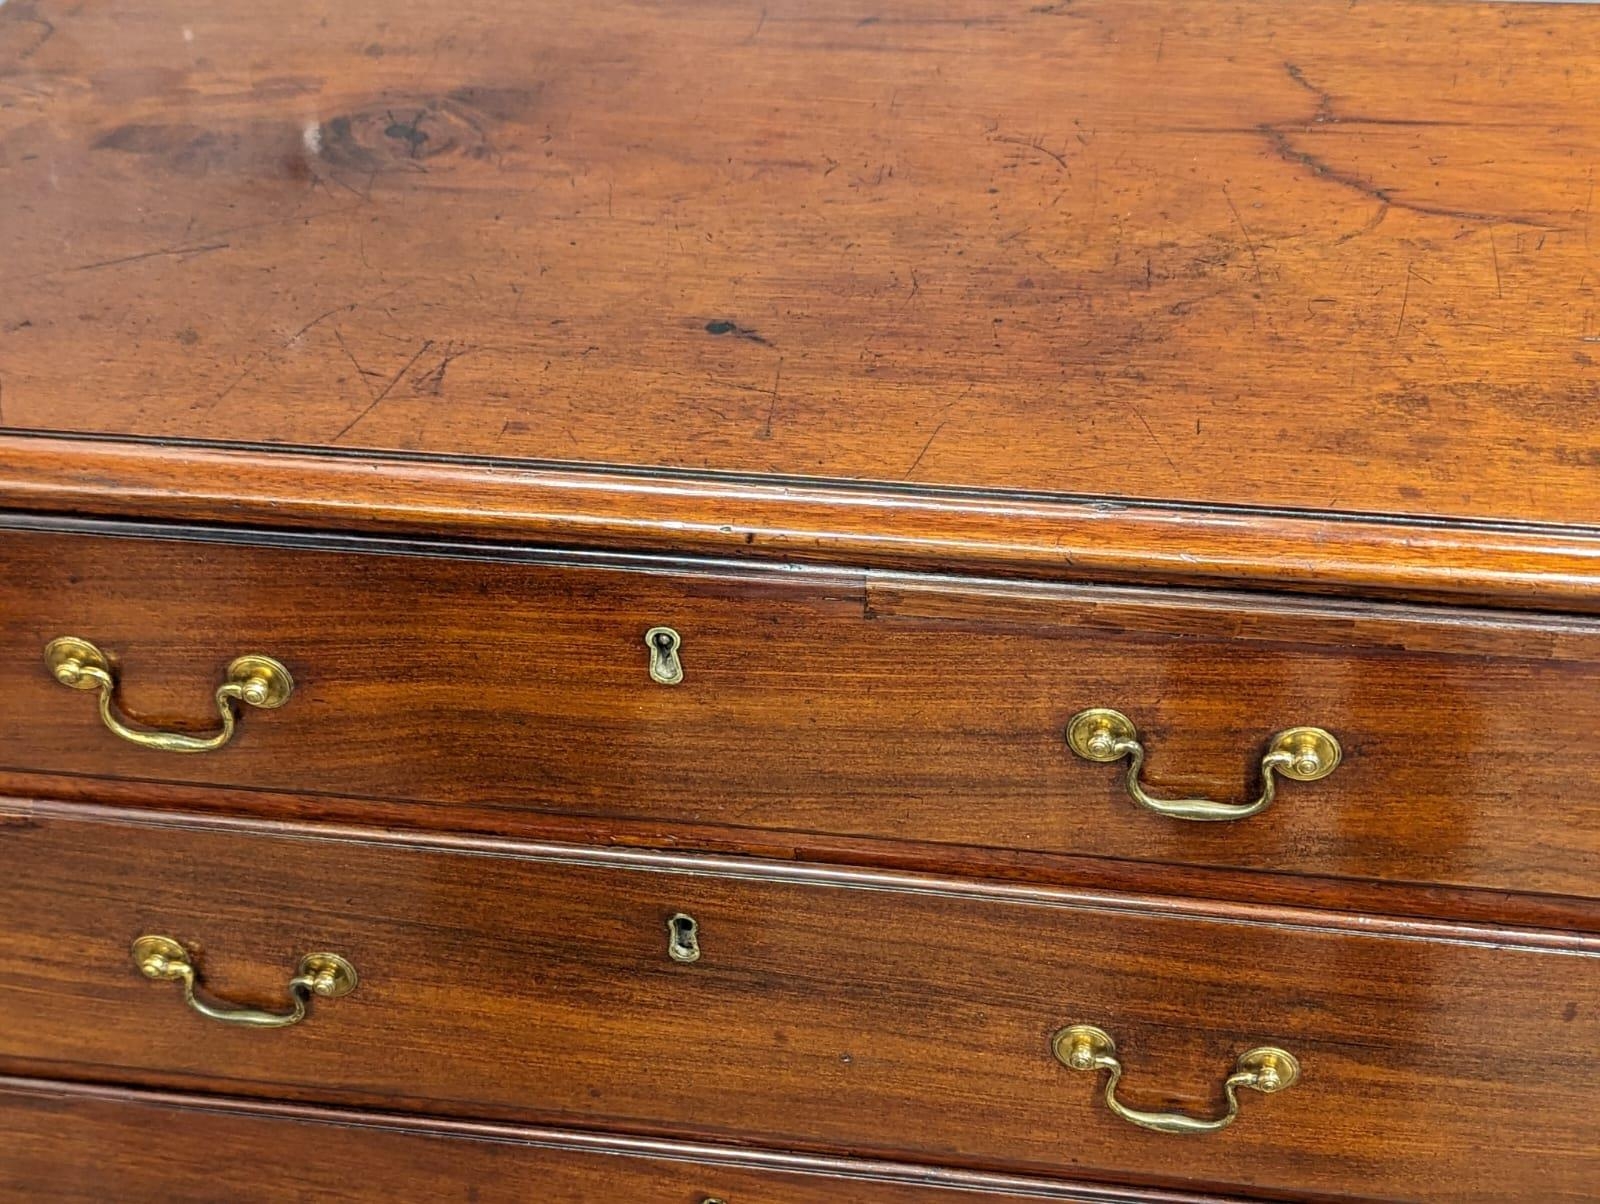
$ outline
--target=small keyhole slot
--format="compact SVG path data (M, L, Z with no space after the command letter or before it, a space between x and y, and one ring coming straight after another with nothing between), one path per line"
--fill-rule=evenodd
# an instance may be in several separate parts
M668 954L673 961L686 964L698 961L701 955L698 939L698 923L693 917L683 913L679 913L672 916L667 925L669 934Z
M645 634L645 643L648 650L648 668L650 678L658 684L672 686L680 684L685 676L679 653L682 641L678 632L671 627L657 626L649 629Z

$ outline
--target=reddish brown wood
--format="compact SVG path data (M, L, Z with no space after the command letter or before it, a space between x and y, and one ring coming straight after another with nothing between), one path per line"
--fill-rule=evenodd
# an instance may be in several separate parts
M772 483L381 456L322 455L0 434L0 503L13 509L396 534L428 534L485 541L698 554L725 557L1063 579L1238 586L1579 611L1600 610L1600 540L1594 530L1477 525L1412 519L1398 521L1210 507L1113 504L1099 500L855 489L812 483Z
M0 1162L0 1200L101 1203L109 1198L131 1204L277 1204L305 1193L355 1204L466 1198L484 1204L594 1204L598 1201L703 1204L709 1196L739 1204L978 1204L1046 1200L1093 1204L1226 1204L1221 1197L1079 1184L870 1161L784 1154L660 1140L594 1137L580 1132L404 1116L0 1077L0 1137L8 1156Z
M383 554L16 532L0 534L0 598L5 654L0 663L1 764L12 769L417 802L735 830L878 838L964 846L1594 898L1600 854L1600 763L1577 754L1600 728L1600 631L1588 620L1107 589L936 582L863 573L737 573L675 560L651 570ZM1125 710L1146 734L1151 789L1243 801L1259 789L1259 760L1270 733L1297 724L1322 724L1344 741L1345 763L1322 783L1286 786L1272 809L1246 822L1191 824L1144 812L1127 797L1119 769L1076 759L1062 738L1071 715L1097 704ZM42 661L45 643L67 633L90 638L118 657L123 709L145 724L201 729L216 722L209 697L230 659L248 651L278 656L295 674L298 692L282 711L245 713L237 741L219 752L187 757L136 748L103 729L91 695L63 689ZM666 688L649 680L643 632L662 622L682 633L686 682Z
M487 1181L511 1196L702 1204L714 1170L729 1202L941 1199L963 1185L998 1199L1157 1200L1161 1186L1292 1198L1580 1201L1600 1196L1593 1054L1600 1045L1600 771L1588 754L1600 725L1600 326L1592 224L1600 146L1600 25L1583 6L1267 0L699 0L692 4L286 0L276 5L0 0L0 793L0 859L0 1066L85 1084L0 1093L0 1197L273 1198L330 1187L277 1169L308 1144L363 1168L348 1198L446 1197ZM1344 741L1340 772L1241 824L1189 826L1136 810L1113 768L1074 760L1061 730L1083 706L1116 705L1140 723L1155 791L1245 798L1269 732L1316 722ZM128 711L156 725L203 726L222 664L247 649L282 656L301 688L220 754L183 759L122 745L42 668L44 641L70 631L115 653ZM1277 1039L1306 1057L1307 1081L1212 1139L1159 1138L1115 1123L1044 1045L1066 1019L1098 1020L1121 1038L1134 1102L1206 1110L1243 1045ZM288 1033L236 1033L201 1021L129 967L126 942L146 926L194 940L216 990L269 1003L309 943L350 951L364 987ZM685 684L650 684L640 636L658 622L684 632ZM693 967L665 960L663 919L680 906L701 915L707 956ZM248 1103L134 1096L91 1079L233 1093Z
M1600 138L1600 25L1583 5L1106 0L1035 4L980 0L718 0L692 5L297 0L277 5L15 0L0 10L0 145L8 202L0 216L0 337L5 422L21 426L454 452L1370 511L1596 523L1596 398L1600 327L1593 278L1594 170Z
M0 1067L355 1105L839 1151L1036 1174L1432 1201L1588 1200L1600 1173L1591 1056L1600 1041L1600 947L1413 923L1384 930L1264 908L1169 905L1035 888L977 888L957 881L745 861L486 844L473 852L185 820L105 822L68 813L8 809L0 906L11 917L0 976ZM1099 1022L1119 1037L1134 1104L1209 1112L1234 1055L1269 1040L1302 1056L1306 1080L1281 1096L1247 1098L1241 1122L1223 1133L1189 1140L1138 1131L1105 1113L1089 1076L1065 1070L1049 1056L1049 1034L1071 1021ZM127 954L128 941L153 930L194 943L208 988L227 1000L281 1003L286 968L312 947L344 952L364 974L356 995L319 1005L304 1026L272 1032L234 1030L185 1012L174 986L140 979ZM700 921L701 961L681 966L666 957L666 917L681 910Z
M1386 916L1548 929L1576 934L1600 932L1600 900L1387 882L1317 878L1266 871L1115 860L1100 857L789 832L656 820L518 812L466 804L439 806L397 801L27 773L0 770L0 796L24 806L67 801L82 814L127 807L203 812L220 822L231 816L319 825L380 826L413 839L440 840L445 833L470 841L479 836L581 843L625 849L687 850L929 873L961 874L988 881L1063 885L1085 890L1276 905L1333 912L1364 912L1372 923Z
M114 805L12 797L4 799L5 815L52 818L116 826L128 823L158 827L188 827L198 817L207 831L393 845L404 849L493 856L507 853L534 858L633 866L682 868L741 877L749 870L751 858L745 854L719 855L695 850L640 849L444 832L430 832L289 816L264 820L230 814L198 814L185 810L134 810ZM1182 914L1200 918L1235 919L1243 912L1265 921L1275 920L1324 928L1515 946L1579 954L1600 951L1600 934L1543 930L1493 922L1452 921L1435 917L1389 917L1301 905L1180 897L1169 891L1092 888L1084 885L1057 884L1050 896L1086 907ZM797 874L807 879L831 880L842 871L847 883L871 882L875 888L916 890L930 887L976 898L1029 899L1034 888L1050 884L950 872L904 871L889 867L813 862L794 856L800 867L765 862L765 871L778 880Z

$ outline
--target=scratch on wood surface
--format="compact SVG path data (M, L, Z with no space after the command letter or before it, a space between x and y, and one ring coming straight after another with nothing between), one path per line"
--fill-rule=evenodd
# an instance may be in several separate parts
M159 257L183 257L208 253L228 248L232 244L225 242L213 243L174 247L165 247L118 257L111 258L74 266L63 270L67 272L83 272L121 265Z
M1044 136L1040 135L1029 138L996 134L993 140L1003 144L1021 147L1045 156L1052 160L1070 177L1071 173L1069 165L1064 153L1055 151L1044 144Z
M1334 245L1339 245L1367 235L1377 229L1384 221L1388 214L1390 207L1387 202L1382 202L1370 218L1359 228L1349 233L1338 236L1334 241Z
M1175 479L1182 479L1182 474L1177 465L1157 436L1137 405L1131 401L1125 401L1125 405L1134 415L1146 432L1150 440L1158 449L1171 470Z
M424 341L407 362L390 378L381 391L374 396L369 404L343 427L332 439L336 442L347 434L366 417L387 397L394 386L401 378L433 345L433 341L429 339Z
M348 304L331 308L319 314L307 322L287 338L284 343L284 347L292 347L311 330L329 317L342 312L352 312L359 306L360 302L353 302Z
M441 396L448 367L456 360L480 350L472 345L457 346L452 342L447 344L438 364L412 378L412 386L414 390L434 396Z
M757 437L764 440L770 439L772 435L775 413L780 400L780 388L783 360L780 356L775 369L774 380L770 390L770 400L766 413L764 423Z
M909 480L913 473L920 464L939 435L948 423L948 419L944 419L938 423L912 462L904 472L903 479Z
M921 291L921 286L916 269L910 269L909 273L911 284L908 294L900 307L902 312L910 307L919 295Z
M372 396L372 386L368 379L369 373L358 361L346 343L339 328L334 327L333 332L335 338L346 356L357 371L358 377L366 391Z
M1412 279L1420 280L1426 284L1432 284L1431 280L1417 272L1412 264L1408 263L1406 267L1406 271L1401 305L1393 337L1397 341L1401 335L1408 308Z
M1590 238L1591 234L1594 194L1595 189L1594 174L1594 168L1592 164L1588 171L1588 190L1584 213L1583 236L1585 251L1592 254Z
M254 361L261 355L259 351L249 353L240 371L217 395L210 405L214 407L223 401L242 383L247 379L253 379L255 374Z
M231 247L231 242L214 242L173 246L82 264L48 268L13 276L0 276L0 285L12 285L161 257L182 259ZM208 237L215 239L236 234L280 227L293 224L304 225L321 218L341 215L362 207L362 201L306 213L298 206L289 214L262 220L234 224L207 231Z
M1243 235L1253 266L1255 279L1258 285L1263 283L1259 259L1255 243L1224 183L1221 188L1230 210Z

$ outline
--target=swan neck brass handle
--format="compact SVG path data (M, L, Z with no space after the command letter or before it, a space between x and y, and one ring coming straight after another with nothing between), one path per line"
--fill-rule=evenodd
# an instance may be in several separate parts
M354 967L344 958L332 953L313 953L302 957L296 975L289 980L289 991L294 1004L288 1012L271 1012L228 1004L208 1002L197 994L198 976L193 959L180 943L168 936L146 935L137 939L132 946L133 961L144 976L154 981L176 981L181 984L186 1004L199 1014L223 1023L252 1028L281 1028L297 1024L306 1018L308 1000L313 996L332 999L347 995L357 988L358 978Z
M295 687L290 673L279 661L258 654L238 657L226 668L224 680L215 693L215 704L221 719L221 729L210 737L137 728L118 715L114 702L116 682L110 658L92 642L68 635L51 641L45 651L46 662L56 680L69 688L99 691L99 712L104 725L119 737L141 746L175 753L199 753L218 749L233 739L237 721L235 702L270 710L286 704Z
M1070 1069L1093 1072L1108 1071L1104 1094L1106 1105L1115 1115L1137 1126L1163 1133L1202 1133L1218 1131L1233 1124L1239 1113L1238 1089L1247 1088L1269 1095L1292 1087L1301 1075L1298 1061L1290 1052L1274 1047L1258 1047L1238 1056L1233 1072L1223 1081L1226 1110L1219 1118L1203 1119L1184 1114L1145 1112L1127 1107L1116 1098L1116 1089L1124 1071L1109 1033L1093 1025L1079 1024L1060 1030L1051 1041L1055 1057Z
M1201 798L1159 799L1147 794L1140 780L1145 758L1145 748L1132 721L1120 712L1107 708L1092 708L1075 715L1067 727L1067 744L1076 755L1091 762L1108 763L1128 757L1127 792L1141 806L1168 817L1188 821L1221 821L1245 819L1264 810L1274 802L1277 774L1299 782L1314 782L1331 774L1343 758L1337 738L1319 727L1295 727L1274 734L1261 761L1262 789L1254 803L1234 804Z

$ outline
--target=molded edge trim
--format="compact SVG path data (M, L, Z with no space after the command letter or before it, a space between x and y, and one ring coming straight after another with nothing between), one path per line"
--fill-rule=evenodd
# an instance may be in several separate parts
M0 508L24 511L349 532L446 536L509 544L628 551L1055 580L1236 587L1600 614L1600 531L1459 520L1350 515L862 486L428 458L0 433Z
M1600 935L1482 923L1355 914L1293 905L1200 899L951 876L939 873L769 859L740 855L583 845L547 840L386 829L360 825L130 809L86 803L0 797L0 840L8 823L76 824L169 829L270 839L385 848L396 852L504 859L611 870L796 885L810 888L937 896L1043 908L1151 916L1170 923L1207 923L1333 933L1356 938L1488 947L1510 952L1600 958Z
M564 1151L690 1163L723 1168L797 1174L948 1190L957 1193L985 1191L1082 1204L1232 1204L1235 1198L1136 1188L1121 1188L885 1161L832 1156L481 1121L469 1121L283 1102L251 1100L150 1089L0 1075L0 1111L9 1096L81 1103L200 1110L261 1120L384 1130L452 1140L480 1141Z

